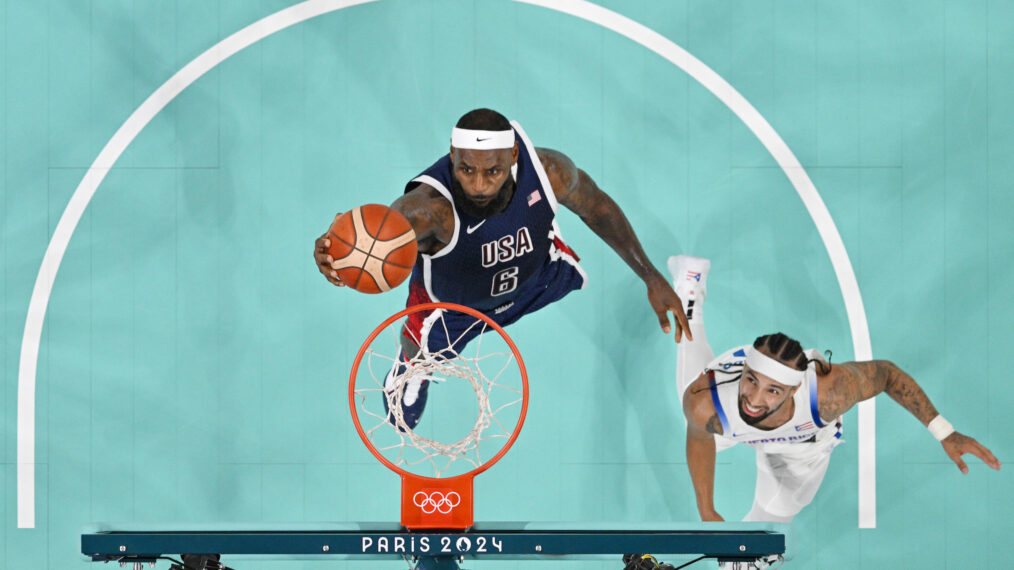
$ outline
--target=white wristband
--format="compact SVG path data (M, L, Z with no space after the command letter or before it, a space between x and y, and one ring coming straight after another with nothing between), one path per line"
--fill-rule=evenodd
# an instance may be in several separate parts
M942 415L938 415L928 423L927 428L934 437L940 442L955 432L954 428Z

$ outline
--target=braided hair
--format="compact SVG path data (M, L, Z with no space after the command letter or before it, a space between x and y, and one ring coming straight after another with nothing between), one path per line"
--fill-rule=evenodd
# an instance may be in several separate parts
M830 364L819 359L808 359L800 343L796 340L779 332L757 337L752 345L756 349L761 349L786 365L800 371L806 370L811 362L815 362L820 372L824 375L830 371ZM726 370L713 370L718 372L732 377L716 382L716 386L737 381L742 377L742 365ZM825 352L829 361L831 352ZM706 368L705 373L713 371ZM700 388L696 391L700 391L706 388Z
M806 370L811 362L817 363L818 370L823 374L830 372L830 364L818 358L808 359L799 342L779 332L759 337L753 343L754 348L763 349L774 358L795 369L801 371ZM826 350L828 362L832 353Z

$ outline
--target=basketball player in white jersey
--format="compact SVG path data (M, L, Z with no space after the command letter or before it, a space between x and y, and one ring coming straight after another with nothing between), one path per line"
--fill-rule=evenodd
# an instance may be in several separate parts
M945 452L964 474L969 471L961 456L970 452L998 471L1000 463L992 453L974 439L958 432L942 417L916 382L892 362L883 360L829 364L813 350L804 351L798 342L780 333L758 337L753 344L736 347L714 359L704 331L702 310L709 260L678 255L668 260L677 292L683 301L693 340L678 344L677 384L687 421L687 459L700 515L703 521L723 521L713 504L716 449L740 443L755 447L758 472L753 505L744 521L788 522L813 499L827 470L831 451L841 440L841 416L859 402L885 392L922 422L942 445Z

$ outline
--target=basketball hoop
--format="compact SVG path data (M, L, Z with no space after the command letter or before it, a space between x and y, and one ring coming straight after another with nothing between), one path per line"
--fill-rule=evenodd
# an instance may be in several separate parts
M356 355L350 375L349 402L354 425L365 445L380 462L402 477L401 524L408 529L467 529L473 525L473 479L503 457L519 435L527 411L528 397L527 375L521 355L511 339L495 321L475 309L451 303L428 303L409 307L388 318L369 335ZM428 425L405 414L405 410L430 390L426 407ZM467 418L471 409L477 414L469 430ZM412 472L430 467L433 475Z

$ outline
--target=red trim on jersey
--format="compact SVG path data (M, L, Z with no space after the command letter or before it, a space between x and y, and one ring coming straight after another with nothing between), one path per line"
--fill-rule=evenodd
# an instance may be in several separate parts
M580 260L579 256L566 244L557 236L553 236L553 242L557 249L562 252L567 254L574 258L574 260L579 262Z
M421 338L421 333L425 319L433 313L433 309L429 311L418 311L413 313L408 316L406 325L403 334L411 341L417 344ZM414 279L410 281L408 299L406 303L406 308L426 303L432 302L422 282Z

